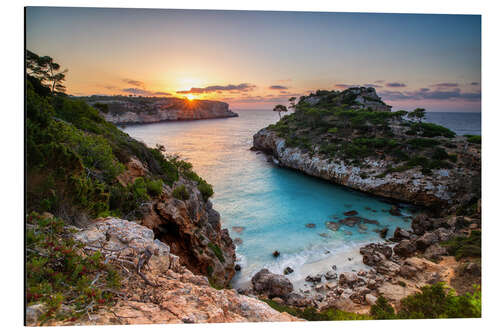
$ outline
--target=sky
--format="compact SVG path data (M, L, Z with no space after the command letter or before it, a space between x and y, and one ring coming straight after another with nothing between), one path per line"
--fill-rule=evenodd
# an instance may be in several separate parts
M231 109L268 109L279 103L286 103L290 97L305 95L318 89L342 90L352 86L372 86L382 98L396 110L423 107L429 111L464 112L481 112L481 17L477 15L440 15L309 12L220 11L192 10L29 7L26 11L26 48L40 55L49 55L64 68L69 70L65 84L71 95L116 94L220 100L229 103Z

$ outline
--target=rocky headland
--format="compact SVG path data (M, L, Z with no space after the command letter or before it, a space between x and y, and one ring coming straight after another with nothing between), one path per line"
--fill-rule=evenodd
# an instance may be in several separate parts
M115 124L142 124L166 121L191 120L197 120L219 118L237 117L238 114L230 110L228 104L220 101L200 100L192 100L170 97L166 98L148 97L135 97L115 96L111 97L105 96L92 96L82 98L90 105L96 107L104 118L108 121Z

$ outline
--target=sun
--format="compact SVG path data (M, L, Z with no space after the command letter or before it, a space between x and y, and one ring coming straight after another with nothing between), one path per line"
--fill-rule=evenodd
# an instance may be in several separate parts
M190 100L190 101L195 99L195 96L191 94L188 94L184 96L189 100Z

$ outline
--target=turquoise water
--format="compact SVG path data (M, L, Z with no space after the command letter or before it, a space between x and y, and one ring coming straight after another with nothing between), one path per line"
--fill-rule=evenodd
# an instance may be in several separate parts
M240 117L199 121L169 122L145 125L129 126L124 129L127 133L151 146L164 144L168 152L177 153L192 163L197 173L214 185L215 194L213 198L214 208L220 212L223 226L229 229L231 236L242 240L242 244L237 247L237 256L242 268L233 281L234 286L244 286L255 272L264 267L281 274L286 266L290 266L296 271L288 277L297 284L311 271L300 268L328 259L340 266L348 263L347 258L361 244L381 239L374 229L388 226L390 236L396 227L410 228L409 218L391 216L387 211L391 205L376 198L290 170L276 167L267 161L266 156L249 150L252 145L252 136L260 129L278 120L277 114L270 111L240 111ZM380 225L365 224L365 230L343 226L336 232L326 229L325 222L342 218L345 211L356 209L361 217L378 220ZM410 216L409 207L403 207L403 215ZM271 255L276 249L282 254L276 259ZM305 228L307 223L314 223L316 228Z

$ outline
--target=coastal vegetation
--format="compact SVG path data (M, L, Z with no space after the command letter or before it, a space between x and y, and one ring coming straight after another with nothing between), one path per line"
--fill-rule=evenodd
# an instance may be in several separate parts
M446 286L441 282L435 284L422 287L420 291L413 295L408 296L402 299L400 309L396 312L386 299L382 296L378 298L376 304L371 307L370 313L373 319L422 319L445 318L477 318L481 317L481 292L478 286L474 293L467 293L464 295L457 295L454 290Z
M43 312L39 318L42 323L48 320L64 320L73 321L101 307L113 304L121 286L120 269L108 262L99 250L87 251L81 243L72 237L76 229L73 225L84 226L93 218L112 216L128 219L141 219L143 205L161 196L166 185L172 187L180 178L194 181L206 202L213 194L212 186L194 172L191 164L182 160L177 155L167 155L163 146L150 148L121 131L114 125L104 120L97 109L106 110L105 106L99 105L95 108L80 100L71 98L64 94L62 83L67 71L55 72L60 67L49 57L40 57L28 50L28 73L26 83L26 151L27 168L26 207L28 212L26 238L26 300L28 305L40 304ZM144 174L127 183L119 178L127 172L127 165L133 159L138 159L147 169ZM173 189L183 199L189 198L188 189L182 183Z
M378 297L376 303L370 307L370 314L360 314L343 311L333 308L320 311L312 307L301 309L277 303L278 302L265 298L261 299L277 311L286 312L297 317L312 321L352 320L411 319L452 318L477 318L481 317L481 292L478 286L474 293L467 293L463 295L457 295L453 289L445 286L442 282L431 285L422 287L420 291L413 295L407 296L401 300L401 306L397 312L384 296Z
M118 290L121 286L121 276L117 269L112 265L106 262L99 251L88 255L84 255L84 245L71 237L74 232L64 221L49 214L42 215L34 212L27 217L26 246L26 280L27 284L26 299L28 305L38 303L43 304L44 308L40 317L40 323L50 319L74 321L99 307L111 305L115 302ZM63 304L72 304L72 307L63 307Z
M363 167L366 163L366 158L374 158L387 161L385 170L379 170L378 177L384 177L389 173L418 168L425 174L429 174L436 169L451 169L457 161L457 157L453 150L454 144L452 140L456 135L452 130L436 124L423 122L426 110L418 108L411 112L402 110L393 112L375 93L372 88L351 88L342 92L320 90L307 96L302 96L294 106L295 113L282 117L276 124L268 126L269 130L273 131L285 140L287 147L296 147L312 154L319 154L327 159L342 159L345 163ZM468 141L473 144L480 144L480 139L469 137Z
M163 147L150 148L135 140L101 117L96 109L83 102L48 90L43 80L28 75L26 108L27 112L26 126L27 130L27 175L28 179L27 196L28 211L47 211L67 218L73 222L84 214L90 218L111 215L121 217L135 218L140 217L139 205L159 195L164 184L172 185L181 175L198 183L199 189L207 200L213 193L212 187L192 170L192 165L174 156L166 155ZM126 185L119 182L117 176L124 172L126 163L130 160L131 156L135 156L147 166L151 173L135 180L133 184Z

